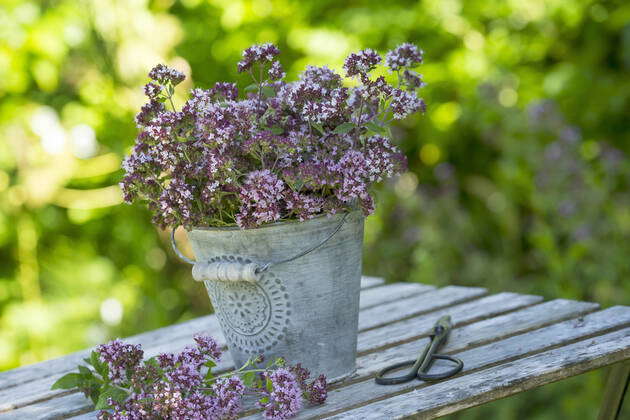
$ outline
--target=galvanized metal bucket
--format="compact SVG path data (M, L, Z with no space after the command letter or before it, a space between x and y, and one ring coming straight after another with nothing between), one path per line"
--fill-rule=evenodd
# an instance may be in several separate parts
M355 370L364 219L360 211L332 216L324 216L301 222L282 222L244 230L237 228L195 228L187 233L196 257L193 268L193 278L204 282L225 336L234 361L238 367L254 355L263 354L267 360L282 356L291 363L300 363L315 374L324 373L332 382L348 376ZM175 251L181 256L173 241Z

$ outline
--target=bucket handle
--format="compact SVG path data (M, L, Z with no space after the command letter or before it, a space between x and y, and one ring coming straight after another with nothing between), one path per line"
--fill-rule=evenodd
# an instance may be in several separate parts
M341 229L349 214L345 213L342 219L333 231L321 242L289 258L267 262L261 265L253 262L228 261L202 262L193 260L185 256L179 249L175 240L175 231L178 226L171 229L171 246L176 255L183 261L194 266L192 272L193 278L197 281L211 280L226 281L239 281L256 282L258 275L266 271L271 267L293 261L306 255L318 249L326 243Z

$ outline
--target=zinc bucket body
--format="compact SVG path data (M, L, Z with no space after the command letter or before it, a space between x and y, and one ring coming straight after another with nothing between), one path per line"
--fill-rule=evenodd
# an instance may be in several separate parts
M315 374L323 373L332 381L345 377L355 371L364 218L359 211L330 217L322 216L302 222L281 222L253 229L225 228L195 228L187 233L197 260L193 268L193 277L204 282L236 366L240 366L253 356L263 354L268 361L283 356L289 363L300 363Z

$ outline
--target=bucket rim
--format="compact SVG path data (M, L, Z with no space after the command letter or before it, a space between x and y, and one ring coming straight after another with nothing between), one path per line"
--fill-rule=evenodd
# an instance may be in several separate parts
M277 228L297 224L309 225L318 222L325 218L332 221L337 220L347 213L351 218L353 214L361 213L359 209L355 209L350 211L340 212L332 215L328 214L321 214L309 219L303 221L297 220L285 220L266 224L253 228L249 228L243 229L238 226L209 227L205 226L195 226L187 232L198 231L213 231L218 232L241 231L260 231L266 229Z

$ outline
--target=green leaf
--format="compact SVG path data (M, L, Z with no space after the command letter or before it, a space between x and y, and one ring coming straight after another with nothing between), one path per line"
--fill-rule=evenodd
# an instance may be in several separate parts
M249 388L253 387L256 376L255 372L251 371L242 375L242 380L244 384L247 388Z
M95 410L100 410L104 409L109 408L108 399L110 398L118 402L122 402L127 396L127 392L119 388L109 385L105 385L102 389L95 407Z
M266 404L269 403L269 397L264 397L260 399L259 398L259 402L262 404Z
M333 132L336 134L344 134L349 132L356 127L354 123L347 122L341 124L335 128Z
M259 85L257 84L250 84L250 85L244 88L244 90L248 92L257 91L259 87Z
M205 377L206 380L211 380L214 376L212 372L212 368L216 366L216 362L214 360L210 359L209 358L203 365L208 368Z
M324 133L325 135L324 129L322 125L323 124L315 123L310 124L315 128L316 128L319 133L323 135Z
M155 357L152 357L144 361L144 364L148 366L159 367L159 364Z
M274 97L276 94L276 92L274 88L266 85L262 87L262 92L264 96L269 97Z
M85 366L81 365L78 366L78 367L80 374L84 377L92 377L93 375L92 371Z
M366 124L366 126L367 128L377 133L378 133L382 134L386 132L386 128L372 121L371 121Z
M96 368L100 363L100 360L99 353L95 351L92 351L90 355L90 364L94 367Z
M81 374L74 372L65 375L58 379L51 387L51 389L71 389L77 387L81 378Z
M91 359L90 363L94 368L96 372L104 378L107 378L109 369L107 363L101 361L99 353L95 351L92 351L90 358Z
M91 400L94 405L98 402L98 398L100 394L100 386L95 383L92 383L88 388L88 394Z
M284 129L280 127L274 126L275 127L271 127L270 130L274 135L279 135L283 133L284 131Z

